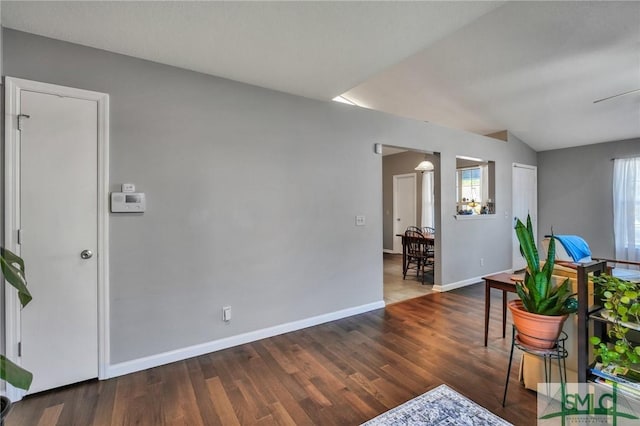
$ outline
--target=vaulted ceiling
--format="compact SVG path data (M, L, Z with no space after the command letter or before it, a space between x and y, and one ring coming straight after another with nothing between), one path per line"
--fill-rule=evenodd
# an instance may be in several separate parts
M476 2L446 1L424 2L215 2L164 1L120 2L84 1L61 2L1 1L1 23L5 27L137 57L325 101L341 94L361 106L482 134L508 129L536 150L543 150L640 137L640 91L600 102L593 101L640 88L640 1Z

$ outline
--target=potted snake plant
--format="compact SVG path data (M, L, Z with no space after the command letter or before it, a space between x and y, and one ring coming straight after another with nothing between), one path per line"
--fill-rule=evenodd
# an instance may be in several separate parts
M516 282L516 290L520 300L512 300L508 305L521 343L535 348L546 349L553 347L569 314L577 311L577 301L571 291L570 282L568 278L558 286L552 278L555 261L555 239L552 235L549 245L546 262L542 265L540 261L538 251L536 247L530 215L528 215L526 227L518 218L515 229L520 246L520 250L527 263L527 267L523 282Z
M20 303L23 308L25 306L33 299L26 285L24 261L16 254L4 248L0 248L0 268L4 276L4 282L12 286L17 290ZM21 389L28 390L32 382L33 376L30 372L22 368L6 358L4 354L0 354L0 380L7 382L13 386ZM4 420L8 414L11 408L11 402L6 396L0 396L0 426L4 425Z

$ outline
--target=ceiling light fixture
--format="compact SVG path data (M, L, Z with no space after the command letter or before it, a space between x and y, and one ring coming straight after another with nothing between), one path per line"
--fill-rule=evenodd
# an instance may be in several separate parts
M428 171L432 171L434 170L434 166L433 163L427 160L425 160L421 162L414 170L423 172Z

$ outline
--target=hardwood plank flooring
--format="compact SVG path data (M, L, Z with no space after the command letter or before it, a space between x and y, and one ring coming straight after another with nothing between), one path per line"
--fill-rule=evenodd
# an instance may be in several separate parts
M500 406L511 340L501 338L501 297L499 291L493 294L488 348L483 346L484 284L479 284L446 293L436 293L390 305L386 308L140 372L104 381L91 381L29 396L15 405L5 426L33 425L356 425L444 383L501 417L517 425L536 425L536 395L517 384L518 359L515 355L506 407Z

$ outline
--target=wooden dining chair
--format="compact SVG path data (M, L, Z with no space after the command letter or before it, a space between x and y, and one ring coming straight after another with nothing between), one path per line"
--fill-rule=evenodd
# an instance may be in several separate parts
M422 282L424 282L424 275L425 269L428 265L428 242L422 232L413 230L407 230L404 237L406 248L406 267L404 268L403 279L406 279L406 274L409 269L416 269L416 276L419 277L422 273Z
M423 227L422 232L425 237L429 239L426 244L427 258L427 262L425 266L430 267L432 270L434 266L435 252L435 247L434 243L435 233L435 227Z
M429 235L434 236L435 234L435 228L433 227L423 227L421 230L421 232L425 235Z

